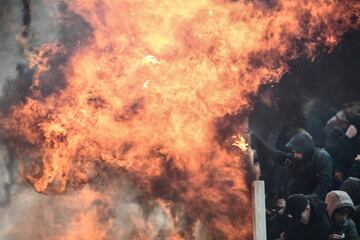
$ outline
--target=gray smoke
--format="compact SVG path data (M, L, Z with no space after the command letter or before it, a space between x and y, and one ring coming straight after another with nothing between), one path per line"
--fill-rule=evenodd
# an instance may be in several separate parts
M16 68L17 64L25 64L25 59L22 53L16 40L17 36L21 31L22 23L22 4L20 1L16 1L2 0L0 6L0 67L0 88L2 88L4 84L7 80L13 79L17 76Z
M11 86L18 77L19 71L24 71L27 61L25 54L26 48L29 49L40 46L47 42L56 40L58 36L55 20L49 14L50 6L46 6L40 1L23 1L1 0L0 5L0 74L0 87L2 95L6 92L7 95L17 95L12 91L8 91L3 88L6 86ZM10 159L9 153L4 145L0 145L0 204L3 205L9 200L9 194L13 179L13 163ZM24 9L25 2L31 3L31 11ZM27 32L26 36L23 35L25 27Z
M0 145L0 206L6 205L8 203L9 199L9 193L11 188L12 182L12 176L13 176L11 167L11 163L9 153L4 145Z
M134 187L128 188L132 185L125 179L121 179L112 184L107 187L102 187L101 191L96 190L93 186L87 185L83 186L80 190L75 190L66 194L54 196L49 196L37 193L27 185L18 183L13 188L10 196L11 200L7 206L0 207L0 240L28 240L51 239L106 239L110 240L121 239L133 239L137 237L145 236L149 239L167 239L169 233L173 226L171 226L165 212L160 206L151 204L145 209L136 199L137 193ZM102 195L97 196L98 193Z
M45 43L55 41L59 39L58 28L55 19L49 15L52 13L56 13L56 6L48 5L44 5L42 1L37 0L33 1L29 1L31 8L31 20L28 24L28 33L26 38L27 42L26 46L24 46L22 33L25 27L24 24L24 10L23 1L1 0L0 7L0 69L0 88L3 88L4 82L14 80L18 74L17 69L17 65L26 65L27 62L24 54L25 48L32 49L30 48L38 47Z

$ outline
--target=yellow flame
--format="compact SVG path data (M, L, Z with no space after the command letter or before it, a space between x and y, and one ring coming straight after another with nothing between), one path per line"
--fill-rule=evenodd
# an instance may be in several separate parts
M240 134L237 135L232 137L236 139L235 140L233 144L231 145L238 147L241 151L245 151L244 152L248 150L249 146L244 137Z

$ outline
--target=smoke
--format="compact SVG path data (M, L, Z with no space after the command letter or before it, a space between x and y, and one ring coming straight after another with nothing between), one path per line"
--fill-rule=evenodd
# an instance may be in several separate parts
M69 10L63 1L33 1L25 0L23 1L6 1L0 7L0 40L2 44L0 46L0 56L2 60L0 62L0 89L2 89L2 96L0 100L1 109L4 110L14 105L24 102L26 97L33 92L39 91L39 96L46 96L61 89L67 84L61 66L70 58L73 49L81 46L84 42L88 40L91 34L91 30L88 24L82 20L83 19ZM29 68L31 57L37 54L42 45L52 43L66 47L67 52L60 52L49 61L49 66L46 72L37 80L42 82L38 90L33 82L34 74L34 69ZM49 54L49 51L43 54Z
M1 42L0 49L0 54L1 58L0 65L0 69L1 73L0 78L0 87L2 87L6 81L10 81L16 78L18 73L16 65L27 65L25 51L34 47L38 47L45 43L52 41L56 41L59 37L57 26L54 18L49 15L49 12L44 4L40 1L22 0L24 1L2 1L0 7L0 38Z
M0 49L0 73L0 89L8 79L15 79L17 74L16 67L19 64L25 64L25 59L20 50L19 45L16 41L16 36L21 32L22 24L22 8L20 1L3 1L0 5L0 42L1 40Z
M12 163L13 165L13 161L11 161L9 153L4 145L0 145L0 206L6 206L6 205L9 201L9 195L11 188L13 178L12 178L14 173Z
M0 88L2 93L1 104L2 110L10 106L18 103L24 100L24 97L28 94L28 90L31 84L32 71L27 68L27 52L33 48L41 45L49 41L54 41L58 38L57 29L55 25L54 19L50 17L41 1L2 1L0 8L0 59Z
M360 74L358 64L360 57L360 31L353 30L346 33L342 38L341 44L336 47L333 52L319 56L315 61L310 61L306 59L302 59L295 61L291 64L292 71L281 79L280 85L284 85L281 89L285 89L285 84L290 89L299 88L301 95L311 99L316 98L327 105L338 108L345 102L357 101L359 96L358 94L360 87L358 79Z
M297 128L303 128L310 132L318 146L323 146L324 142L323 130L327 121L339 110L347 103L358 101L359 97L360 85L358 80L360 75L360 71L358 64L360 57L360 31L356 30L351 30L344 34L339 45L330 53L321 54L318 58L313 61L305 58L301 58L290 62L290 70L280 80L278 84L273 83L273 91L278 99L279 111L277 116L279 122L288 133L282 133L286 136L277 143L277 147L281 148L289 139Z
M116 173L111 169L105 166L97 166L100 175L96 177L88 184L74 188L61 195L44 195L33 190L32 186L25 182L19 172L18 166L8 151L5 145L0 145L0 216L0 240L37 240L41 239L56 240L64 240L97 239L101 240L132 239L169 239L173 231L178 228L177 223L172 222L170 214L166 205L161 205L142 193L138 188L135 181L126 175ZM194 232L195 239L204 239L204 231L199 224Z
M106 240L125 239L166 239L174 226L170 224L171 222L162 208L157 204L149 202L140 204L137 199L139 196L136 191L136 187L124 178L118 178L118 180L110 183L108 187L101 185L101 190L97 187L86 185L80 190L74 190L64 195L57 196L45 195L37 193L25 185L19 184L12 191L11 196L11 200L7 206L0 207L0 212L1 216L0 223L0 239L12 240L65 239L102 239Z

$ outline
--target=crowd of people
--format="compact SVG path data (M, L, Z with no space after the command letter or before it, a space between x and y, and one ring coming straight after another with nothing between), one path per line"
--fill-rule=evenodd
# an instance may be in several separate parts
M250 116L249 121L251 132L251 145L255 152L255 161L259 164L261 180L265 180L267 217L267 232L269 240L313 240L333 240L337 239L354 240L359 240L360 226L360 103L346 103L342 109L336 111L327 109L321 114L308 114L301 129L293 129L289 131L281 131L288 122L283 123L273 118L279 114L271 88L260 89L259 100ZM281 139L289 138L285 142L281 143Z

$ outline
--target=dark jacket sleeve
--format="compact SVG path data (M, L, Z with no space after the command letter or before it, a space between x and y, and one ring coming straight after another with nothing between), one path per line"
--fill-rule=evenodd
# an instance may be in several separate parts
M349 168L349 162L347 161L352 160L353 146L352 139L350 139L346 136L344 131L339 128L335 128L330 130L326 136L325 141L325 148L331 156L333 158L334 164L334 169L344 171L342 172L347 172Z
M360 161L355 160L353 163L353 164L350 170L349 177L351 177L360 178Z
M359 240L359 238L355 223L351 220L349 220L349 222L347 226L346 233L346 239L353 240Z
M332 160L329 154L323 149L319 149L317 153L315 153L316 155L316 171L318 179L318 183L316 188L314 192L317 195L322 199L324 199L330 188L332 184L332 173L333 171Z
M329 130L325 137L325 149L332 155L342 149L341 148L341 147L346 146L347 141L349 140L342 129L338 128L334 128Z
M256 150L257 156L257 158L262 160L265 161L274 161L280 164L284 163L286 159L291 158L291 155L284 152L278 150L274 148L269 145L257 135L255 134L251 134L251 142L252 148Z
M299 224L295 224L290 221L286 228L285 233L285 240L303 240L306 234L305 233L303 228L299 228Z

